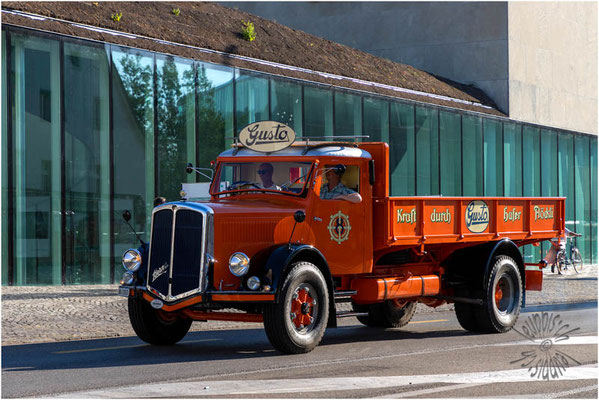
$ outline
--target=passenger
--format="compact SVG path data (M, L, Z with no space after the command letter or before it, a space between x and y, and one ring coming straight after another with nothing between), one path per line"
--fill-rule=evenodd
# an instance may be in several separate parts
M263 183L259 184L260 188L266 189L277 190L281 190L281 187L277 186L272 180L272 176L274 171L272 164L268 163L262 163L259 167L257 172L262 182Z
M327 179L328 183L321 186L320 195L321 199L326 199L345 200L354 203L360 203L362 199L361 195L355 191L345 186L341 181L341 178L344 172L337 172L336 168L331 167L327 171L325 175Z

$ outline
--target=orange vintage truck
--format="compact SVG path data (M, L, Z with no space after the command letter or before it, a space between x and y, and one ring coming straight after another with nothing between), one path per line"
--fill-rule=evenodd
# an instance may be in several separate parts
M418 302L434 307L453 302L460 325L467 330L481 332L506 332L515 325L527 290L541 290L543 264L527 269L518 247L564 235L565 198L428 197L389 197L389 149L386 143L294 142L294 132L283 124L264 122L250 124L240 133L238 144L218 156L208 202L178 201L162 204L153 210L150 242L123 254L124 275L118 292L128 298L129 317L136 333L143 341L159 345L174 344L185 336L193 321L217 320L263 322L271 345L285 353L306 353L317 347L327 327L335 327L337 317L355 316L363 325L396 328L408 324ZM335 308L338 303L352 301L353 311L340 312Z

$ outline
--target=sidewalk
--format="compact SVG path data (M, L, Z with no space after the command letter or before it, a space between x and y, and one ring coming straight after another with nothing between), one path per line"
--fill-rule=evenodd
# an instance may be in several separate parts
M2 345L11 345L46 342L126 336L136 336L130 324L127 311L127 299L116 295L118 285L86 285L75 286L2 287L2 332ZM527 305L580 302L597 300L597 265L586 267L582 274L563 276L553 274L547 269L544 277L543 292L527 292ZM261 324L253 324L218 321L210 321L202 323L196 322L192 325L191 331L248 328L262 328ZM427 313L443 310L453 310L452 304L433 309L419 304L418 313ZM341 304L345 310L349 304Z

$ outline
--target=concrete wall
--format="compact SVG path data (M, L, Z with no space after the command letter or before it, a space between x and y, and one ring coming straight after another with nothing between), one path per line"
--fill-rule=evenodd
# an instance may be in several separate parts
M303 31L463 83L475 85L485 91L496 103L499 109L514 119L578 131L597 134L597 2L589 2L328 2L221 2L225 6L246 11Z
M508 57L507 4L502 2L475 3L463 2L309 2L221 2L227 7L236 8L327 39L436 74L463 83L475 85L485 91L496 103L502 112L508 112Z
M519 120L526 121L584 132L597 134L597 34L597 2L510 2L508 6L509 44L509 101L510 117Z

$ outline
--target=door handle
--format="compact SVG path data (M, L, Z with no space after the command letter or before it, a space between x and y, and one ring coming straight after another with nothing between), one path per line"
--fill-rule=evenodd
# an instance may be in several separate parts
M314 217L313 219L315 220L313 221L322 222L322 219L318 217Z

